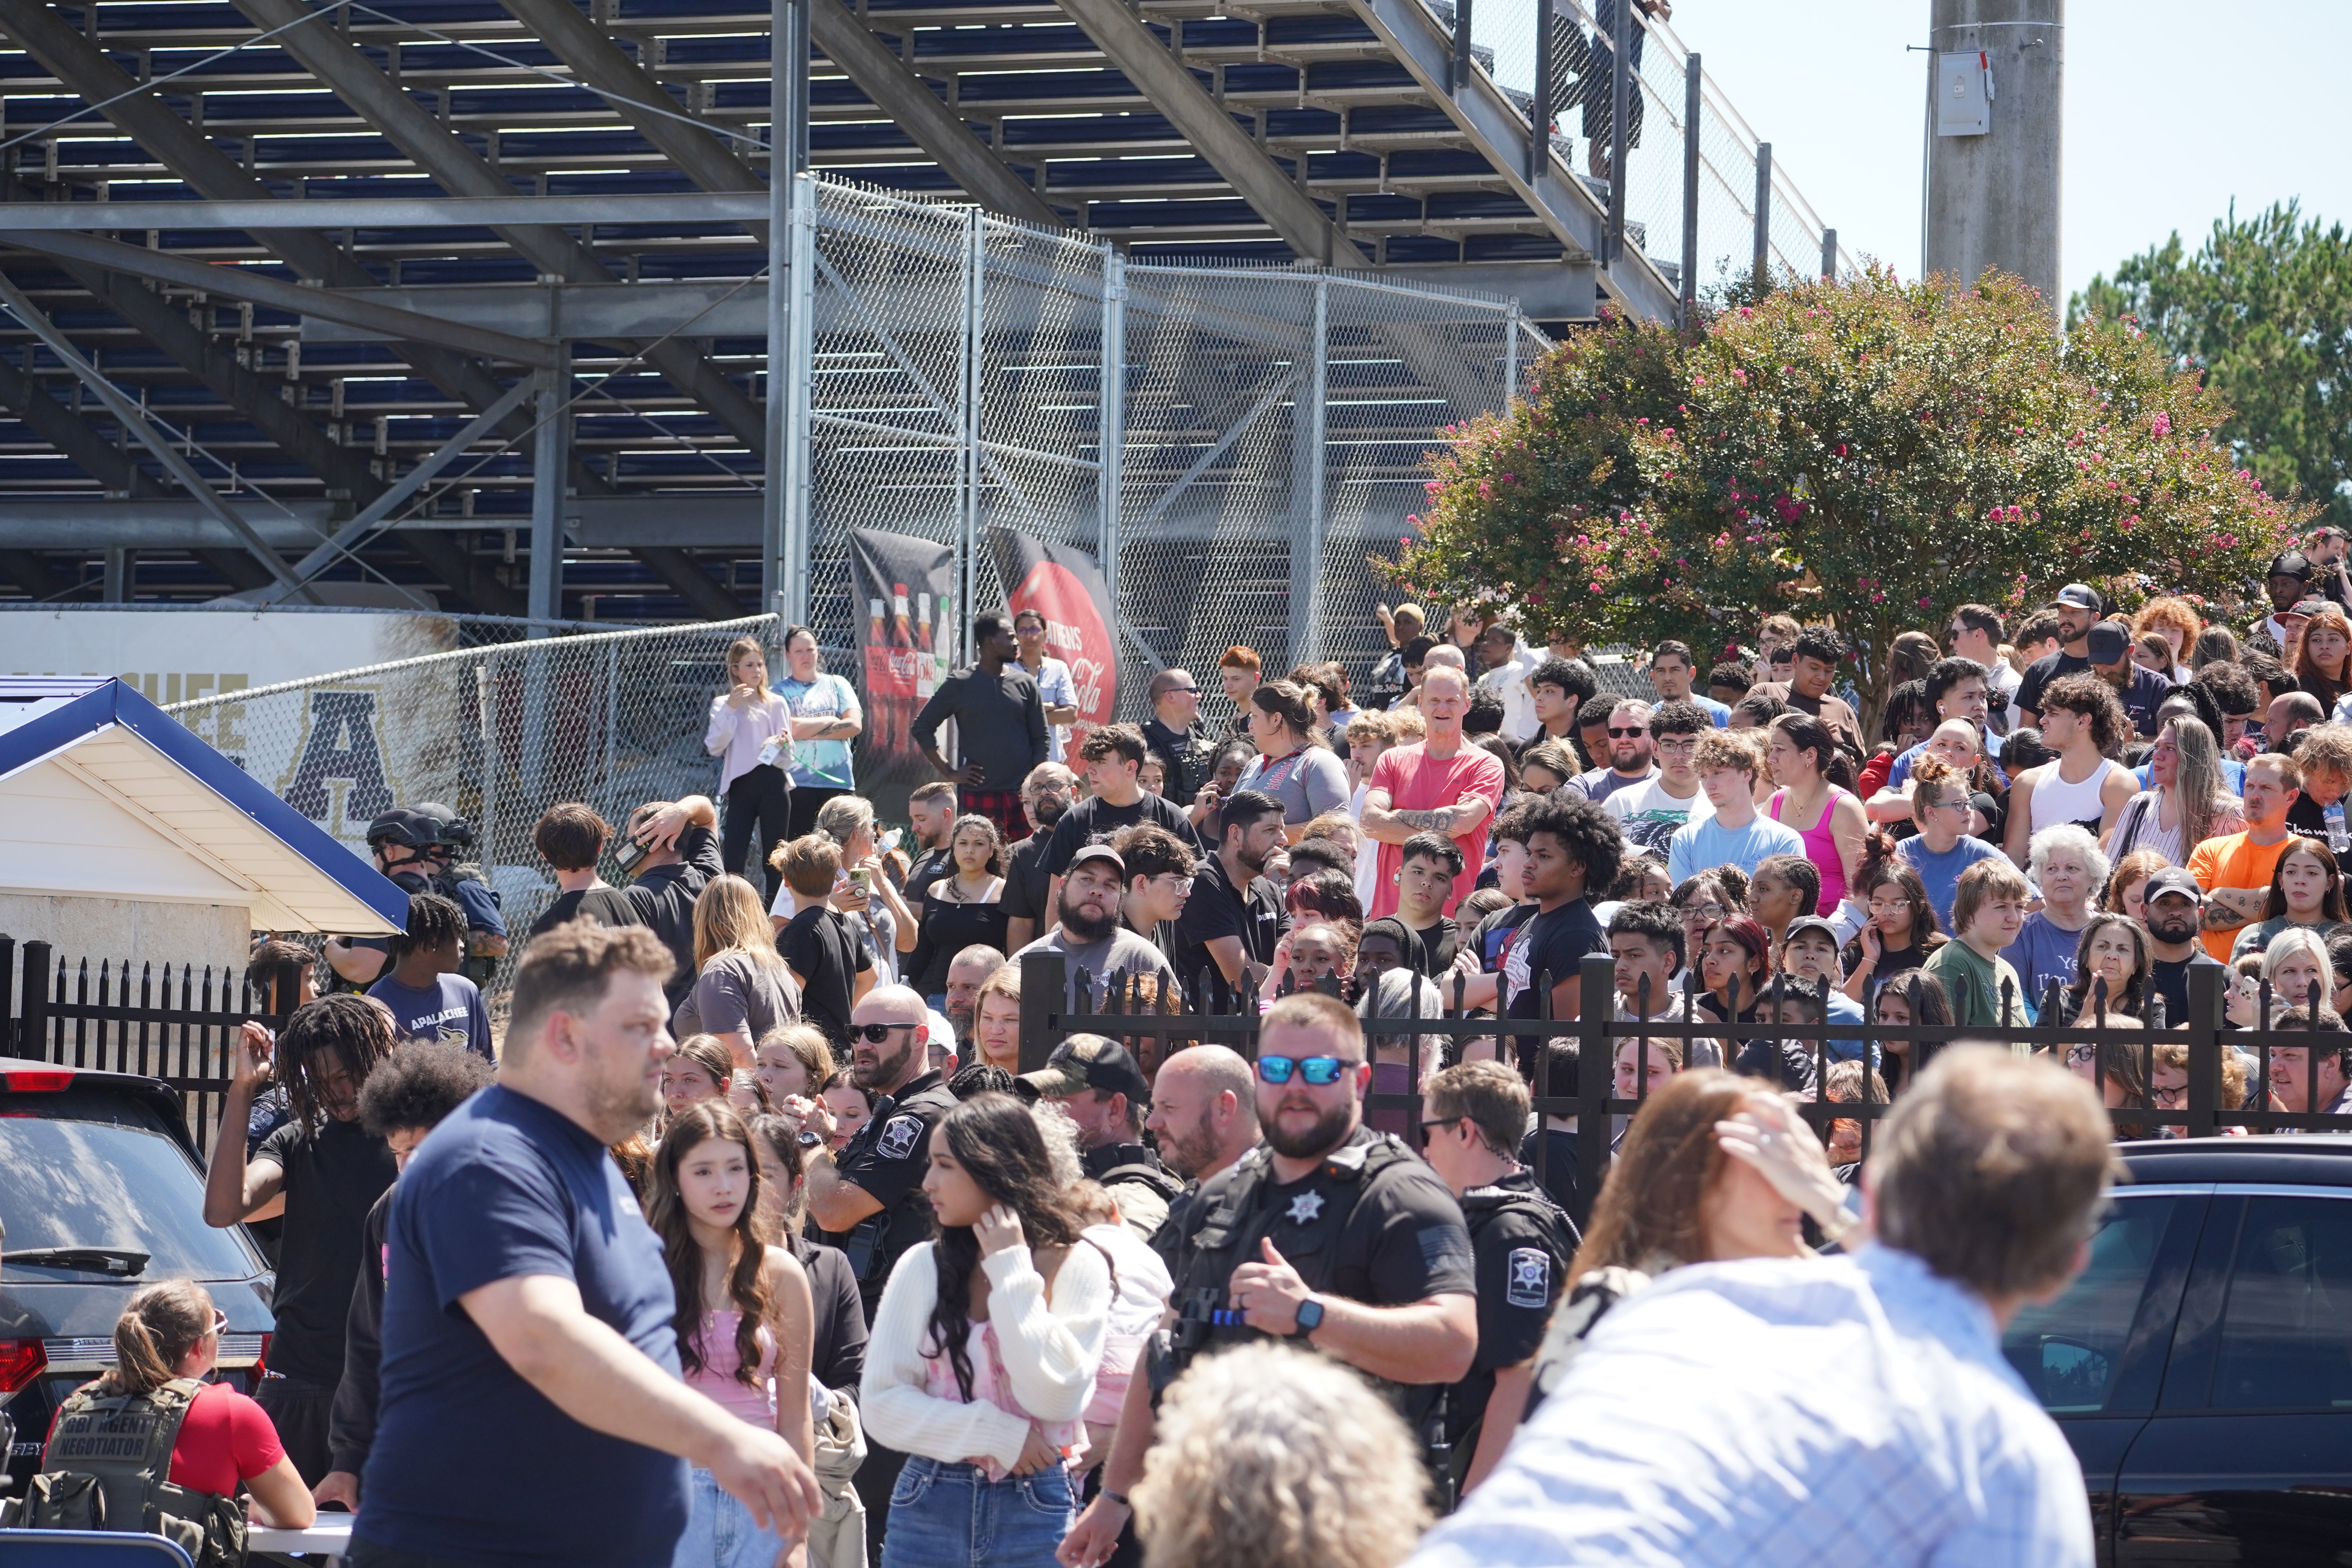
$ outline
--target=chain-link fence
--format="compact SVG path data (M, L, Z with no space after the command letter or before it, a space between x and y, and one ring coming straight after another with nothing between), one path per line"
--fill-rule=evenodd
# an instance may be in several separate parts
M1553 154L1605 205L1609 197L1617 5L1611 0L1470 0L1473 58L1530 120L1538 92L1542 6L1550 6L1549 120ZM1630 26L1625 196L1627 247L1647 257L1669 278L1678 277L1683 251L1686 139L1689 133L1687 51L1668 24L1633 4ZM1698 130L1696 283L1702 292L1751 268L1754 254L1759 139L1710 76L1702 74ZM1808 275L1820 270L1824 223L1776 158L1771 172L1767 250L1773 267ZM1837 268L1843 273L1854 264L1841 247ZM1451 20L1448 5L1433 7Z
M1099 242L835 183L809 182L813 261L811 623L843 668L862 613L850 575L848 531L862 527L916 536L953 549L961 605L1004 602L987 531L1002 524L1100 561L1115 603L1121 715L1139 716L1150 674L1174 664L1205 674L1231 645L1251 646L1276 669L1310 656L1342 658L1360 678L1382 645L1371 608L1383 588L1367 557L1393 554L1421 497L1424 456L1446 426L1495 409L1549 342L1509 301L1307 268L1194 268L1130 264ZM860 770L865 785L895 782Z
M738 636L776 642L774 616L690 626L527 639L440 653L170 705L166 710L363 858L368 822L394 805L446 804L475 824L478 857L511 931L526 930L556 892L530 841L533 826L549 805L583 800L616 823L640 803L713 791L718 765L703 746L709 700L724 687L724 649Z

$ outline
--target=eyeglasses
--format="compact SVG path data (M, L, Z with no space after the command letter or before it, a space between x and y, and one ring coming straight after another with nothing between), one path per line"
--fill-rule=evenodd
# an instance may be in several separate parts
M2160 1108L2169 1109L2179 1107L2185 1098L2186 1089L2184 1085L2152 1088L2150 1093L2154 1103Z
M850 1031L851 1037L874 1044L879 1044L888 1039L895 1031L919 1026L912 1023L875 1023L863 1026L852 1026Z
M1722 918L1727 911L1720 903L1711 903L1686 905L1680 910L1685 921L1693 920L1711 921Z
M2065 1060L2070 1067L2087 1065L2095 1059L2097 1048L2095 1044L2078 1043L2067 1047Z
M1181 694L1198 694L1201 689L1194 685L1190 685L1183 687L1171 687L1164 689L1162 695Z
M1972 800L1966 798L1935 801L1930 808L1949 808L1966 811L1972 808Z
M1696 753L1696 738L1662 738L1657 742L1657 749L1663 754L1676 755Z
M1296 1071L1310 1086L1327 1086L1338 1081L1343 1071L1360 1064L1338 1057L1321 1056L1298 1058L1278 1056L1261 1056L1256 1062L1257 1074L1262 1082L1276 1086L1287 1084Z
M1648 733L1647 726L1620 727L1608 726L1607 732L1611 737L1626 738L1641 736Z

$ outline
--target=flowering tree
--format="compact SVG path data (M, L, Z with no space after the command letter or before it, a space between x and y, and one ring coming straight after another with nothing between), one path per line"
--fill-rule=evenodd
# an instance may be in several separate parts
M1461 429L1437 461L1423 531L1394 568L1399 580L1442 600L1495 590L1518 602L1534 630L1603 642L1675 635L1719 647L1750 634L1757 616L1780 611L1835 625L1856 648L1855 679L1872 722L1885 699L1893 639L1973 600L2021 611L2069 580L2090 580L2124 603L2155 591L2234 599L2312 508L2270 497L2213 438L2227 410L2137 336L2085 329L2059 338L2041 298L2016 279L1990 274L1972 289L1900 281L1875 268L1843 283L1790 279L1760 300L1722 311L1694 334L1612 321L1570 342L1538 365L1528 395L1508 413Z

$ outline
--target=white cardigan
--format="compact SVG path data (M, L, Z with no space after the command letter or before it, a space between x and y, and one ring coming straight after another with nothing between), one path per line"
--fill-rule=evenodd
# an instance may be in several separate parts
M923 1350L938 1293L931 1243L921 1243L906 1252L895 1267L877 1307L867 1343L859 1405L867 1434L889 1447L950 1463L989 1458L1008 1469L1018 1462L1031 1422L978 1396L967 1405L927 1394ZM1100 1251L1082 1243L1067 1250L1049 1295L1025 1246L1005 1249L982 1260L991 1287L989 1311L1012 1392L1028 1415L1045 1422L1076 1421L1088 1405L1104 1346L1111 1296L1109 1270Z

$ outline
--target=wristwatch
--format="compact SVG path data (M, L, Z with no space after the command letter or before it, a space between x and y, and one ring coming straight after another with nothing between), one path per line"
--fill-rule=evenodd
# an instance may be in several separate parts
M1320 1326L1325 1317L1324 1304L1310 1296L1299 1305L1296 1316L1296 1327L1293 1337L1304 1339Z

